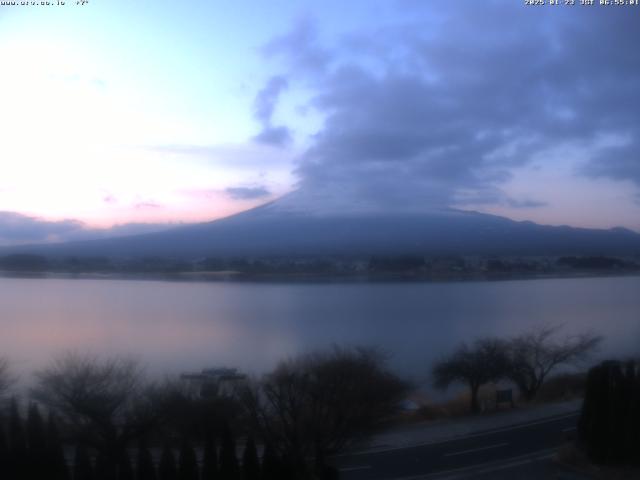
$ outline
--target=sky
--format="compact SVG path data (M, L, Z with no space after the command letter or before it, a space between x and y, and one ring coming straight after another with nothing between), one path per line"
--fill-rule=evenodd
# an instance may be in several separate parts
M640 231L640 27L640 6L563 5L527 6L521 0L485 1L358 0L317 2L298 0L205 0L192 2L103 0L49 2L53 5L0 5L0 244L70 240L145 232L177 224L213 220L286 196L301 208L329 212L398 212L453 208L479 211L548 224L603 228L620 226Z

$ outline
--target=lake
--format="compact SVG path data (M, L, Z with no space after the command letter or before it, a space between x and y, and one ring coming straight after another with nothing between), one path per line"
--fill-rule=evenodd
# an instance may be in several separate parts
M640 353L640 277L606 277L598 278L518 280L487 282L405 283L301 283L181 282L126 280L24 279L0 278L0 356L9 356L16 372L27 372L43 367L57 353L69 350L102 354L127 354L139 358L153 376L217 366L233 366L252 373L265 372L286 356L334 344L376 345L390 351L392 367L419 382L427 379L431 362L463 341L490 335L511 336L539 324L563 324L566 334L594 331L605 336L599 356Z

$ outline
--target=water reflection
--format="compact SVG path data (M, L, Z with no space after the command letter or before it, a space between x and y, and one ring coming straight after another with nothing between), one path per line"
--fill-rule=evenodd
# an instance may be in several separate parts
M171 373L208 366L229 365L256 373L268 369L284 356L334 343L378 345L393 353L392 366L418 380L425 380L433 359L448 351L460 341L484 335L512 335L539 323L564 323L566 333L593 330L606 336L601 353L631 354L640 351L640 277L563 279L492 282L359 284L294 284L194 283L112 280L0 279L0 354L9 356L17 370L24 372L41 367L56 353L68 349L106 354L129 354L140 358L153 374Z

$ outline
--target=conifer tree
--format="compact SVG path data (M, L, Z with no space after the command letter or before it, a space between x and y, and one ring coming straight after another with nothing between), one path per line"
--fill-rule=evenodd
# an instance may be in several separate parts
M161 456L159 466L158 476L159 480L178 480L178 475L174 456L171 448L169 444L165 444Z
M179 480L198 480L199 474L196 455L192 445L187 439L184 439L182 443L179 455Z
M5 475L8 477L10 473L9 456L9 448L6 439L4 431L4 421L0 416L0 476Z
M87 450L84 446L80 444L76 447L74 459L73 480L94 480L94 475L93 468L90 457Z
M152 457L145 440L141 439L138 444L137 465L137 480L156 480L157 477Z
M129 455L127 450L125 449L121 454L118 464L118 477L117 475L118 480L134 480L134 475Z
M221 480L239 480L239 469L236 451L235 441L229 427L225 425L222 435L222 442L220 454L220 465L219 476Z
M207 431L205 438L201 476L202 480L214 480L218 478L218 462L216 445L212 433Z
M95 475L96 480L117 480L117 469L112 460L106 456L103 452L99 452L97 458L96 457Z
M245 445L242 463L242 476L243 480L260 480L260 467L255 443L252 436L249 436Z
M48 467L46 441L45 429L43 420L39 410L36 404L33 403L29 405L27 420L27 434L29 470L32 477L37 478L45 478L48 474Z
M262 480L279 480L280 470L281 472L280 462L273 447L268 443L267 443L264 450L262 460Z
M20 415L18 402L15 397L11 399L9 425L9 437L10 445L9 452L10 456L9 461L9 477L13 476L17 480L27 479L29 475L27 471L29 467L27 453L28 455L26 438L22 419Z
M640 362L630 361L624 364L618 361L606 361L592 368L588 373L584 400L578 427L578 433L588 456L593 462L603 464L640 464L640 414L638 410L640 403Z
M47 477L48 480L69 480L69 473L65 457L62 443L57 426L56 420L52 413L50 413L47 421L46 436L47 464L50 472Z

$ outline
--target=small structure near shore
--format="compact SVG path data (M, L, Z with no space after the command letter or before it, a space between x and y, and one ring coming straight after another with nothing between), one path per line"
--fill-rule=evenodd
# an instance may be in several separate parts
M190 390L197 396L204 398L214 396L231 396L238 384L246 380L247 376L241 373L235 368L217 367L219 368L212 368L204 369L200 372L181 374L180 378L188 384Z

